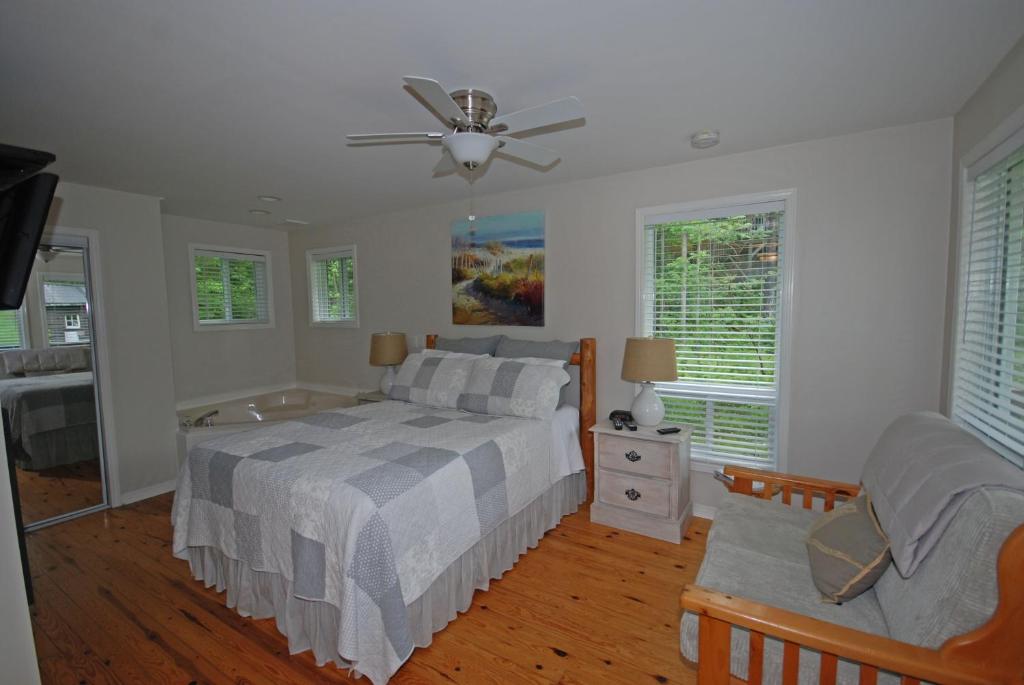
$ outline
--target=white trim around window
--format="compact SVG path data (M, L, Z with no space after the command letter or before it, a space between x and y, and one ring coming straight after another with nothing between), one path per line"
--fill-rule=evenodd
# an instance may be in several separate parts
M798 226L797 195L795 188L769 192L726 197L641 208L636 211L635 252L636 295L635 306L635 333L640 336L647 335L645 317L645 276L646 270L645 227L654 223L699 219L714 215L723 216L757 210L757 205L784 210L784 222L778 290L778 318L776 322L776 367L773 399L767 397L762 388L719 386L702 383L698 386L684 381L656 384L659 394L689 398L695 397L757 404L771 400L776 408L774 456L771 461L724 457L720 455L702 454L699 449L691 449L692 462L698 470L709 469L721 464L734 464L782 470L787 469L788 434L790 395L789 373L792 347L793 303Z
M360 311L357 249L355 244L311 249L306 252L306 262L309 316L310 327L329 327L358 328ZM339 294L341 313L338 318L328 318L317 313L321 306L317 300L317 295L327 284L318 283L315 268L316 263L327 261L333 259L350 260L352 285L351 290L344 289L344 283Z
M275 327L274 296L271 251L191 243L188 246L188 262L193 328L196 332L267 329ZM195 258L202 255L231 259L251 260L265 265L264 282L266 317L260 320L215 320L200 321L195 268Z
M952 323L953 336L946 399L950 417L1013 463L1024 467L1024 421L1016 397L1022 382L1014 359L1024 341L1011 332L1020 330L1019 313L1021 224L1020 150L1024 147L1024 107L1021 107L962 157L958 171L960 211L957 224L955 272L957 291ZM995 204L991 201L994 174L1003 174L999 167L1012 163L1011 157L1017 160L1016 172L1006 172L1006 198ZM1008 216L994 224L991 217L993 207L1004 208Z

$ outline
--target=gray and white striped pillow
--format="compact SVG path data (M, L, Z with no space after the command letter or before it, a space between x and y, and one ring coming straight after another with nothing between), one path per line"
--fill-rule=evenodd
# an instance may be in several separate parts
M517 359L482 357L475 361L471 375L463 393L458 398L457 409L476 413L534 418L550 418L557 408L561 387L569 382L570 378L564 368L565 361L535 358L523 358Z
M491 357L486 356L456 353L433 350L425 350L407 356L400 368L388 396L391 400L400 400L433 407L456 408L460 394L464 391L476 360Z

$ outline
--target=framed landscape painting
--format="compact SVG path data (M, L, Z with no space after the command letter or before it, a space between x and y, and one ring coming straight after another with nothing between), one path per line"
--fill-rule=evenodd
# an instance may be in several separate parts
M452 223L451 240L452 315L454 324L479 325L544 326L545 248L545 216L543 212L524 212L459 220Z

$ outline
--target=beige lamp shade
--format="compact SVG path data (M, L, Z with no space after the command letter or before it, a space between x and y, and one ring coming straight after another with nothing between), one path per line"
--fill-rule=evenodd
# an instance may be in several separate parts
M372 333L369 363L374 366L388 366L401 364L407 356L407 350L406 337L404 333L385 332L387 333Z
M675 344L674 340L663 338L627 338L622 366L621 379L633 382L674 381L678 378L676 365Z

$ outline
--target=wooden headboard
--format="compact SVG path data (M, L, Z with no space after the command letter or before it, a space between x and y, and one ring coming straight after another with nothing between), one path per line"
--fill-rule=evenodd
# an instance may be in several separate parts
M570 360L571 365L580 366L579 436L586 472L588 501L592 501L594 489L594 441L590 429L596 422L596 338L581 338L579 342L579 351L573 354ZM435 349L438 336L434 334L427 334L425 348Z

